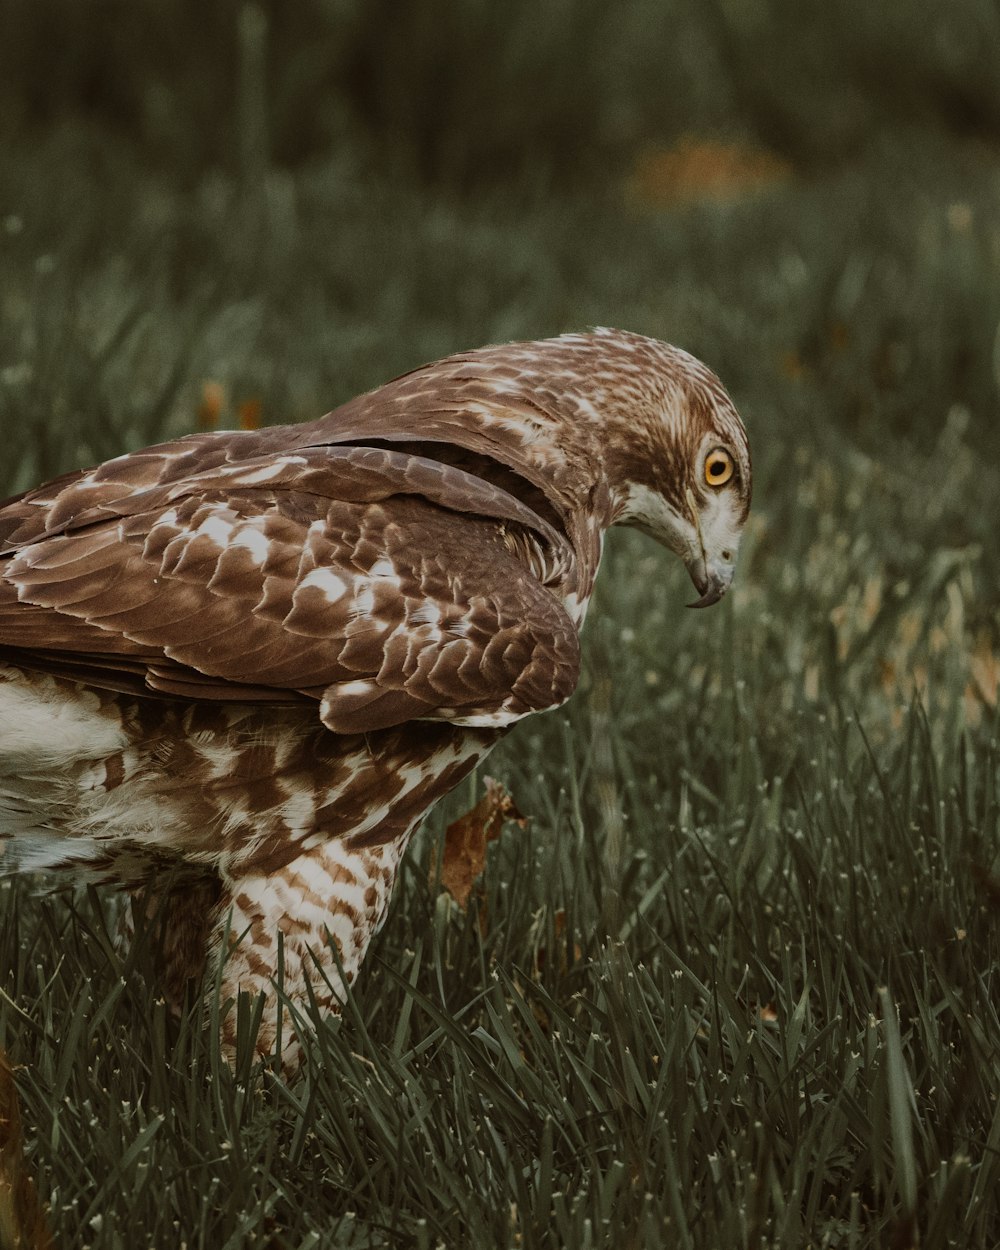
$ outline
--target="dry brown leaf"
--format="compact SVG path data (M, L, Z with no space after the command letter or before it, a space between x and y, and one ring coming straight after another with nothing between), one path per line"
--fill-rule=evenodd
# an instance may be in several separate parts
M782 374L791 381L801 381L809 376L809 368L793 348L782 352L779 357L779 367Z
M970 667L975 687L986 706L992 710L997 707L998 690L1000 686L1000 661L993 650L989 636L984 632L980 632L977 636L970 658Z
M893 693L897 687L897 672L895 664L890 659L880 658L876 663L876 668L879 684L884 693L889 694Z
M793 172L788 162L769 151L740 144L686 136L669 148L655 147L640 155L631 180L632 192L641 200L649 204L664 205L708 199L736 199L788 180Z
M837 353L841 353L849 346L850 340L850 332L848 324L839 320L833 322L829 328L829 340L831 348Z
M215 381L207 380L203 383L201 400L197 412L197 420L199 428L206 431L215 430L218 426L221 413L225 404L225 391L222 385Z
M449 825L446 831L439 875L440 883L463 910L467 907L470 894L485 865L487 845L499 837L503 824L510 819L524 829L528 821L517 809L510 795L501 783L490 777L485 777L486 793L474 807Z
M24 1164L19 1103L11 1065L4 1052L0 1050L0 1246L5 1250L52 1250L54 1244L46 1221L44 1209L38 1199L33 1181Z
M240 430L256 430L260 428L262 423L262 403L260 399L255 398L243 401L238 407L238 422Z

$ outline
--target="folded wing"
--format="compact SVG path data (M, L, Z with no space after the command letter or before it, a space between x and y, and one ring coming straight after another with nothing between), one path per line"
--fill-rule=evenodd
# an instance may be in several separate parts
M573 559L565 539L515 496L453 466L380 448L334 447L228 459L212 452L191 462L187 473L147 473L124 458L89 474L75 475L0 507L0 653L16 662L53 669L88 683L184 698L251 701L317 699L323 722L334 731L356 733L423 718L497 727L565 700L576 684L579 668L578 634L553 590ZM536 556L528 565L522 556L527 545Z

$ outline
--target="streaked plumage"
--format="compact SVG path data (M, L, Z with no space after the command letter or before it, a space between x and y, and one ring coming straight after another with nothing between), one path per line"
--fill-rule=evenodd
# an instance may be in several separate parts
M617 330L471 351L418 369L310 424L251 432L200 434L131 454L62 478L0 505L0 829L13 867L49 867L139 886L164 927L164 984L173 999L228 934L224 989L269 992L282 941L285 992L300 996L314 958L327 976L319 997L333 1008L340 986L329 936L350 979L386 913L399 860L418 821L523 716L564 702L578 681L579 635L610 524L638 524L683 557L707 604L727 589L750 500L750 459L742 423L716 377L690 356L659 342ZM732 476L714 485L706 459L716 450ZM285 1028L285 1063L294 1064L300 1043ZM270 1011L260 1041L272 1044L277 1013Z

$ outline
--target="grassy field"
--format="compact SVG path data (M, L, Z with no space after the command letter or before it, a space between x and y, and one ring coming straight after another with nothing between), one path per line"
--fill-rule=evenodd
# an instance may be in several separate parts
M303 1077L287 1086L243 1065L230 1074L197 1011L177 1026L145 985L142 943L125 964L114 948L115 898L40 892L36 881L0 883L0 1043L17 1065L28 1155L59 1244L95 1247L428 1247L611 1248L993 1247L1000 1244L1000 1028L997 690L1000 679L1000 345L1000 153L907 105L919 60L896 82L891 126L828 104L807 152L787 127L802 80L729 152L773 144L775 161L742 164L724 196L678 178L677 120L651 112L654 88L638 77L628 146L597 113L587 124L617 158L566 180L540 137L516 179L480 183L466 130L447 149L430 123L397 161L379 146L401 104L383 92L380 118L345 116L327 100L307 153L274 159L293 134L291 96L254 79L254 21L243 24L236 154L228 164L210 144L184 164L153 122L191 123L153 91L139 134L68 104L42 123L27 109L0 163L0 486L6 494L61 470L196 428L206 382L224 388L224 426L257 405L267 422L307 419L417 363L463 347L608 323L666 338L700 354L727 382L749 426L755 466L754 510L734 593L714 611L688 614L685 571L637 534L614 535L585 637L585 679L567 710L526 722L489 761L531 820L492 845L481 903L465 915L438 890L433 867L445 824L478 797L476 779L437 811L412 849L393 911L341 1022L321 1025ZM984 125L995 102L968 63L961 77ZM254 139L254 119L271 110L272 146ZM725 81L753 100L746 64ZM855 84L857 101L882 111L884 98ZM843 113L864 141L830 129ZM139 65L154 86L172 66Z

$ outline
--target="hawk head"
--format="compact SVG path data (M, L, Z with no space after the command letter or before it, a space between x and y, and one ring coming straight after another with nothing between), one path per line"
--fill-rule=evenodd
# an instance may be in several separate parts
M751 497L751 459L743 423L719 379L695 357L667 343L623 330L602 328L543 340L486 347L422 367L367 396L337 414L339 439L372 435L377 417L381 436L397 440L406 435L419 439L416 449L450 443L499 462L534 483L561 517L576 516L596 545L584 554L594 574L601 555L596 535L610 524L628 524L642 529L682 557L700 594L696 607L716 603L729 588ZM424 453L440 458L439 449Z
M612 445L618 449L609 456L609 477L616 502L614 522L640 528L681 557L701 597L691 607L706 607L719 601L729 588L751 500L751 458L745 430L733 404L717 377L702 363L681 350L653 340L642 340L631 348L657 357L656 366L642 371L643 382L617 410L617 421L626 427Z

